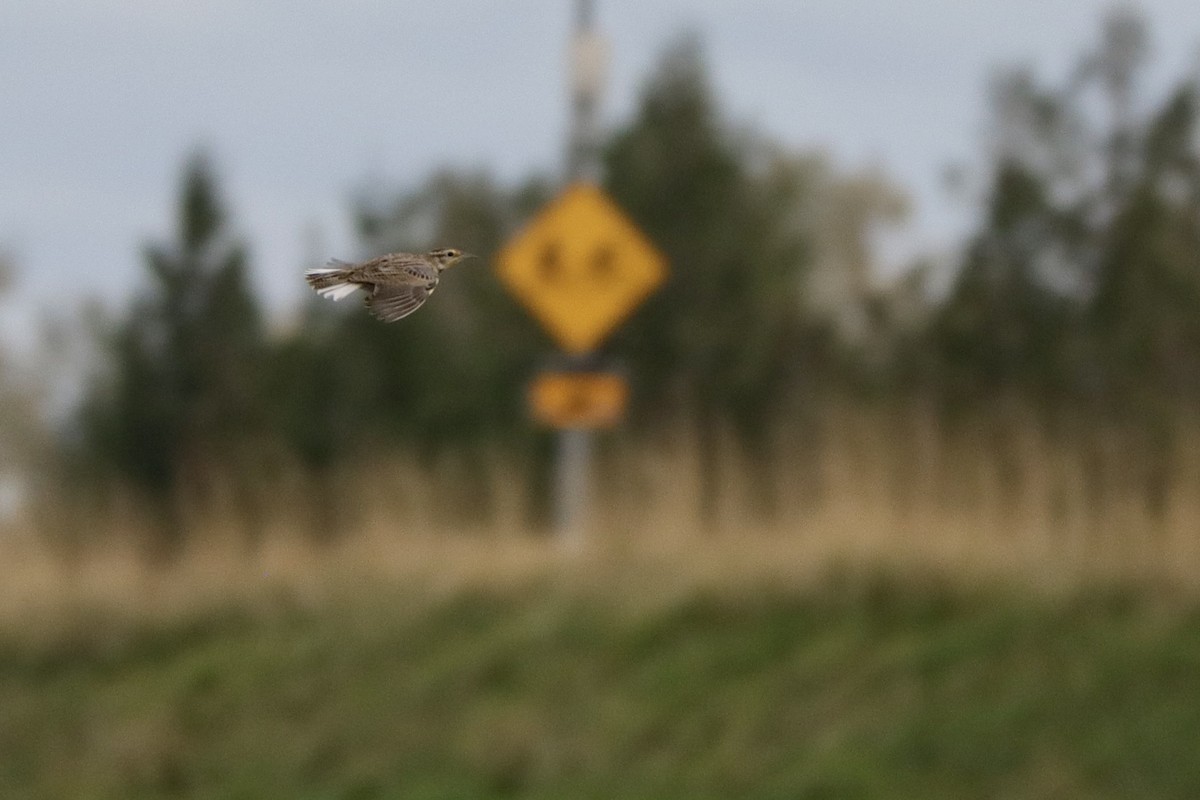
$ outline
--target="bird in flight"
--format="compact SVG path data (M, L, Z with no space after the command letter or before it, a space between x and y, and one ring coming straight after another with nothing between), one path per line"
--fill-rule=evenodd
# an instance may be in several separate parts
M442 248L423 254L397 253L387 254L359 263L350 263L331 259L327 268L313 269L305 273L306 282L320 295L337 301L361 288L366 291L365 304L370 314L385 322L392 322L406 317L422 305L437 287L442 271L471 255L454 248Z

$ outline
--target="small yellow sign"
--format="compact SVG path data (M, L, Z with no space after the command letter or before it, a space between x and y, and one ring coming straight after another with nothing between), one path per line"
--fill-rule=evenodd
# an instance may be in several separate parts
M545 372L536 377L529 390L529 402L532 415L539 423L558 428L598 428L615 426L622 419L628 398L628 384L621 375L609 373L562 372Z
M575 183L544 208L525 229L518 233L498 255L498 275L568 353L581 354L591 351L667 277L666 259L602 190L591 184Z

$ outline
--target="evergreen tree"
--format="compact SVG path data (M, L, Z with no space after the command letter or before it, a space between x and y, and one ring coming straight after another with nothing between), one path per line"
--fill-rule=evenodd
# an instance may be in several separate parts
M219 485L234 485L245 491L244 480L264 418L261 380L263 347L260 312L247 283L246 249L235 236L218 192L211 166L204 156L195 156L186 165L180 194L175 235L172 242L150 244L144 254L150 281L111 336L108 365L91 387L83 407L82 426L85 452L98 465L131 482L160 513L164 546L175 546L182 532L178 503L184 496L197 496L202 504L206 493Z
M1166 398L1200 395L1200 153L1197 146L1197 110L1199 96L1194 85L1182 86L1143 131L1129 195L1107 229L1107 246L1098 264L1094 296L1087 319L1100 358L1097 373L1105 389L1113 395L1144 404L1153 393Z
M767 431L801 365L799 297L807 244L795 213L805 200L804 172L766 147L759 151L730 133L714 102L698 40L686 37L668 50L644 90L637 116L613 137L606 156L607 185L617 201L668 256L672 272L669 283L641 309L615 339L611 348L628 360L648 415L661 420L681 413L692 420L699 448L706 517L712 518L720 488L719 466L727 460L720 451L722 427L736 431L759 463L770 461Z

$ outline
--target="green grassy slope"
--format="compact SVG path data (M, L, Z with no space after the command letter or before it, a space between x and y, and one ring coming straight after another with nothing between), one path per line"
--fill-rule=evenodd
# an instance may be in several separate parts
M112 630L99 620L34 645L0 640L0 798L503 798L1183 798L1200 797L1200 614L1128 593L1098 593L1060 602L993 591L965 592L880 582L791 592L700 594L635 610L589 593L550 588L494 591L437 600L398 596L332 603L314 610L229 611L186 622Z

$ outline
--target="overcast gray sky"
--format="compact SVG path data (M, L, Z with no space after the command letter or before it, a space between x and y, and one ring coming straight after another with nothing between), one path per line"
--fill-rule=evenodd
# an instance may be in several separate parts
M413 182L440 165L486 166L505 179L559 166L566 119L564 66L573 0L345 0L333 4L299 0L0 0L0 247L14 252L19 270L17 292L0 304L0 332L26 342L38 309L97 296L116 306L141 282L140 243L168 236L182 158L199 144L215 154L227 198L252 249L255 278L277 312L297 303L304 288L298 277L314 228L331 256L351 254L347 197L370 174L395 182ZM951 247L965 217L938 189L942 168L977 154L986 78L995 66L1025 62L1055 77L1095 38L1105 1L1075 0L597 0L599 25L611 45L611 72L603 115L610 126L628 117L639 86L666 41L688 28L706 40L715 85L730 115L798 148L823 147L845 167L881 166L916 197L916 214L902 241L906 251ZM1200 47L1200 13L1195 0L1145 0L1157 53L1152 78L1160 85L1194 67Z

